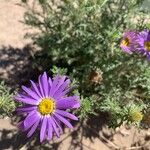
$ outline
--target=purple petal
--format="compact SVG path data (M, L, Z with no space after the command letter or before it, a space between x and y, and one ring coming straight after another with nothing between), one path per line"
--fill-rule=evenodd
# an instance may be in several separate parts
M132 54L134 52L132 52L130 47L124 46L120 46L125 53Z
M34 99L37 100L41 99L40 98L35 92L28 88L24 86L22 86L22 89L29 95Z
M80 105L79 101L76 100L80 98L77 96L71 96L73 97L69 97L63 98L57 101L56 106L57 109L64 109L79 108L80 106Z
M23 93L24 94L18 94L18 97L25 98L23 99L28 98L29 98L35 101L38 101L32 98L32 97L28 95Z
M28 113L36 109L38 107L34 106L23 106L25 107L20 107L15 110L19 113L26 113L24 112Z
M49 76L48 83L49 81L49 86L52 87L52 80Z
M48 138L47 136L48 140L51 140L53 135L53 128L51 122L51 120L50 122L48 118Z
M46 72L44 72L42 78L41 76L41 81L43 89L44 95L46 97L48 97L49 91L48 79L47 76Z
M63 132L62 128L60 124L60 121L54 116L53 115L53 119L55 123L59 129L59 132L62 133Z
M74 120L78 120L78 118L74 115L66 111L60 110L56 110L56 113L60 115L68 118Z
M44 97L45 96L44 91L42 85L42 81L41 77L42 79L41 74L38 79L39 83L39 86L42 97Z
M20 121L17 126L20 130L24 131L24 126L23 121Z
M58 82L58 85L56 86L54 91L53 94L54 96L55 93L60 87L64 82L66 78L66 76L62 76L62 78L60 75L60 78Z
M38 126L40 122L40 118L39 117L31 128L27 135L27 137L33 136L31 135L34 133Z
M61 93L58 95L57 94L57 99L65 95L71 91L75 86L71 87L65 90Z
M32 111L32 113L31 111L25 119L23 123L24 125L24 129L25 131L29 129L33 124L34 126L34 124L39 118L38 114L34 111Z
M47 125L47 117L43 117L41 128L40 133L40 142L44 142L43 141L45 138Z
M32 86L35 91L38 95L38 96L42 98L42 96L37 86L34 82L30 80Z
M15 100L20 101L24 103L33 105L37 105L38 101L36 101L33 99L28 97L24 98L17 96L15 96L14 99L17 99Z
M54 95L55 100L56 99L60 97L61 97L63 91L66 89L70 82L70 79L67 79L60 87Z
M73 127L68 120L67 120L63 117L58 114L54 114L56 118L60 120L62 122L67 126L70 128L74 128Z
M147 52L147 60L150 61L150 52Z
M60 137L58 130L55 123L53 119L53 117L49 118L48 121L50 121L54 130L54 132L55 132L57 137Z
M57 85L59 81L59 76L58 75L54 77L56 78L53 79L52 85L50 91L50 95L52 98L55 91Z

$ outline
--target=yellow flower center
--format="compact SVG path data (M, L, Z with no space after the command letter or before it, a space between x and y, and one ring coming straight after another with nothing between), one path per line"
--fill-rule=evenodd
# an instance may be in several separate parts
M128 38L127 37L125 38L121 41L121 45L124 46L128 46L129 44L130 43Z
M144 48L148 51L150 51L150 41L144 43Z
M38 111L43 115L47 115L50 114L54 111L55 107L55 103L53 99L49 98L46 98L42 99L43 100L39 103L38 107Z
M134 112L133 111L130 115L132 121L135 122L141 121L143 117L142 113L138 111Z

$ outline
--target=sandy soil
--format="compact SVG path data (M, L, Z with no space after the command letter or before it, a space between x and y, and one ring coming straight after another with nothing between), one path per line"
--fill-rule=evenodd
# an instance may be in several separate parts
M30 30L23 24L21 22L23 19L24 9L17 4L21 1L19 0L1 0L0 3L0 80L4 80L13 87L13 84L21 80L21 76L17 72L24 72L23 70L29 69L30 65L29 61L32 54L31 50L33 46L29 46L31 41L24 39L24 34ZM72 140L71 136L67 136L71 133L66 130L59 140L54 138L55 147L52 149L57 149L57 143L61 143L58 149L63 150L73 150L73 149L77 150L82 148L84 150L112 150L116 149L125 150L133 149L136 150L140 149L142 150L146 150L150 149L150 130L141 130L139 131L132 127L128 128L122 127L114 132L106 128L108 127L102 127L102 130L99 132L90 130L88 131L90 135L97 135L92 137L88 136L81 137L82 133L84 133L82 130L72 131L72 133L80 135L79 136L80 141L77 142L77 139ZM9 118L4 119L0 119L0 150L8 149L23 150L27 150L28 142L25 143L23 147L19 147L19 142L22 143L24 139L17 141L20 137L17 133L17 128L11 123ZM40 149L39 147L33 146L29 149ZM25 77L28 77L29 72L27 72ZM98 122L104 121L99 119ZM85 127L84 131L88 130ZM74 144L78 147L73 147ZM93 125L95 123L93 119ZM48 148L43 148L46 149Z
M0 40L0 46L7 46L5 47L11 46L15 48L21 48L25 46L28 42L28 40L26 40L25 41L24 36L27 31L27 27L20 21L23 21L24 8L20 6L19 5L20 0L1 0L0 5Z
M30 28L26 26L22 23L25 10L24 8L19 5L20 1L21 0L1 0L0 3L0 80L3 79L10 85L14 87L18 81L18 79L22 81L23 81L23 76L26 75L27 79L30 73L30 67L31 65L29 60L30 60L32 54L31 45L31 40L23 38L28 31L30 31Z

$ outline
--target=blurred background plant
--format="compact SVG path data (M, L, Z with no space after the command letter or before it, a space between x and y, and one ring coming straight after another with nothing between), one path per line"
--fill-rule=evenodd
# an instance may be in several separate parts
M76 1L68 0L63 0L57 1L53 0L44 0L32 1L33 3L29 0L21 0L25 3L21 4L28 9L27 10L24 16L24 23L38 31L34 34L27 33L26 38L31 37L35 45L41 50L35 54L33 65L34 68L38 68L40 71L53 69L53 73L64 72L58 68L65 68L65 73L77 82L79 91L81 98L81 108L77 112L82 120L85 121L93 114L97 115L101 112L104 112L108 114L108 126L115 128L123 124L123 122L132 123L140 125L143 116L147 115L149 109L150 89L150 71L149 73L150 67L149 63L143 56L142 58L136 55L130 55L123 53L119 47L119 42L122 35L125 30L142 30L149 27L150 22L146 19L148 15L147 9L143 5L143 0L133 0L129 1L119 0L74 0ZM58 66L53 68L53 65Z

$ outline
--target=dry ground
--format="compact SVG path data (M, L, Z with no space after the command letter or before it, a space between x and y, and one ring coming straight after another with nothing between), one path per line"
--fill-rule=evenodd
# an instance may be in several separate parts
M23 20L24 9L17 4L21 1L19 0L0 0L0 80L4 80L10 85L14 88L14 84L19 83L21 79L24 74L20 75L21 74L17 72L25 72L23 71L30 67L29 61L31 55L30 40L25 40L24 37L25 33L29 31L29 30L25 25L20 22ZM132 128L127 129L123 127L119 129L114 133L110 130L103 126L101 133L96 133L98 136L92 139L88 138L83 138L81 142L82 144L83 150L109 150L118 149L125 150L134 149L136 150L141 149L146 150L150 149L150 132L147 130L142 130L138 131L132 127ZM21 148L13 145L18 145L17 134L13 138L13 133L16 133L17 128L10 123L10 118L0 119L0 150L9 149L17 149L26 150L26 145ZM62 136L60 140L55 139L55 142L61 141L63 138L63 141L58 149L63 150L71 149L71 136L68 137L68 130L66 133ZM25 73L27 78L31 71ZM76 133L81 134L81 130ZM92 134L92 130L88 132ZM99 120L100 123L103 120ZM77 150L80 148L75 148ZM94 120L93 123L94 125Z

